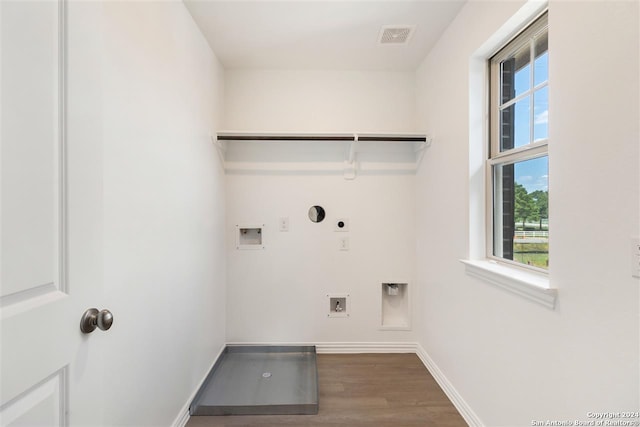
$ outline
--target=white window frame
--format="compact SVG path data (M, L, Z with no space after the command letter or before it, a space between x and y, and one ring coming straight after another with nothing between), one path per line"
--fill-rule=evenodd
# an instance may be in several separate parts
M490 38L473 53L470 59L470 115L469 119L470 133L470 164L469 175L471 192L469 196L470 229L468 258L459 260L464 264L466 274L483 282L497 287L552 310L555 308L558 291L550 285L549 272L493 256L493 164L512 161L518 156L533 158L548 154L548 141L541 141L503 153L492 151L489 138L497 133L491 132L490 111L490 60L520 35L531 31L537 20L547 13L546 4L529 2L523 7L521 16L507 22ZM473 195L483 192L485 196L477 198ZM505 40L503 44L497 45L495 40ZM478 174L481 170L485 173Z
M548 20L546 10L529 24L525 29L510 40L494 55L489 59L489 112L490 124L488 157L485 165L486 175L486 258L495 262L537 274L548 275L548 270L504 258L494 254L496 237L494 225L494 214L495 206L494 193L497 195L495 183L497 178L494 174L494 165L506 165L542 157L548 157L548 138L534 141L533 131L534 127L535 113L533 106L533 97L534 93L548 86L548 79L544 82L534 86L534 70L535 58L534 41L537 36L548 31ZM500 107L512 105L528 96L531 100L530 111L530 127L529 144L500 152ZM500 66L501 62L510 57L527 45L529 44L531 70L529 89L504 103L500 102L501 73Z

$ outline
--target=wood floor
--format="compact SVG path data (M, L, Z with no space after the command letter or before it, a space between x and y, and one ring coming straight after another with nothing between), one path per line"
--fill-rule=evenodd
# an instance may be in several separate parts
M466 427L467 425L420 360L415 354L369 354L337 355L319 354L318 359L319 399L319 411L318 415L268 416L195 416L190 418L187 427L250 426L367 426L382 427L386 426L401 427L419 426L448 427Z

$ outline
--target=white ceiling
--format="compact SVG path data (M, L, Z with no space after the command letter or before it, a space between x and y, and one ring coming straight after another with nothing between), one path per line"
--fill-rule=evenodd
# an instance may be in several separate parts
M467 0L377 0L260 0L256 1L236 0L183 0L224 67L228 69L314 69L389 70L408 71L416 69L431 48ZM416 25L415 32L407 45L381 45L377 42L382 25Z

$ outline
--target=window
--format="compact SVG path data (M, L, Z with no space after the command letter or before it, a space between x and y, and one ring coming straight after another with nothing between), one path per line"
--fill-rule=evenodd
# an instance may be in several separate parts
M548 36L546 12L490 59L490 143L487 169L490 174L487 191L491 222L488 228L488 254L491 258L545 272L549 264L548 153Z

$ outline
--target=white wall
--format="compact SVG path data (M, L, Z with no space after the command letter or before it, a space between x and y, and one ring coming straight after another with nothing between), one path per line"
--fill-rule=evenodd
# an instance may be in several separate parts
M415 77L414 72L293 70L228 70L226 74L225 90L225 116L224 125L226 130L264 131L321 132L413 132L415 127Z
M220 122L223 93L223 69L181 2L105 2L101 21L94 31L102 30L104 52L95 53L102 56L104 133L103 161L104 173L104 238L105 304L115 315L114 327L103 338L110 340L106 348L114 353L105 360L104 392L117 393L117 399L108 399L104 412L104 425L170 425L207 371L225 340L225 251L224 247L225 201L224 178L210 135L215 133Z
M558 289L557 307L553 311L465 275L461 260L469 255L469 235L478 240L477 218L469 218L469 175L470 140L469 122L476 128L482 117L469 117L469 109L476 111L477 104L469 104L470 93L482 92L482 79L470 78L471 57L517 12L524 2L469 2L418 69L418 126L436 137L417 178L418 281L423 297L417 304L422 314L420 342L466 402L487 426L531 425L532 420L587 420L588 411L637 410L639 398L639 283L630 274L630 237L640 234L638 55L638 2L569 2L552 0L549 5L550 63L550 109L549 113L551 214L550 283ZM496 48L501 40L493 38Z
M413 176L361 176L350 182L339 175L277 175L228 175L228 242L227 337L230 342L361 342L414 341L412 332L380 331L380 284L385 281L412 281L415 255L413 232L414 225ZM266 224L264 239L265 250L235 250L235 224ZM349 318L327 318L329 305L326 293L349 294ZM322 223L312 223L307 216L308 208L317 204L326 209L327 217ZM350 232L334 232L334 218L350 219ZM279 217L289 217L290 232L278 232ZM349 236L350 251L339 251L338 238Z
M413 331L380 331L380 282L392 280L412 281L415 262L414 205L414 176L407 174L361 174L353 181L345 180L341 173L283 171L273 168L262 173L235 173L227 176L228 285L227 292L227 339L233 342L360 342L415 341ZM248 131L349 132L413 132L415 104L413 73L306 71L227 71L225 128ZM266 224L265 233L266 250L235 250L235 224ZM327 318L328 306L327 293L350 293L350 318ZM327 220L314 225L307 217L308 208L317 204L326 208ZM350 218L350 233L333 232L333 220L340 217ZM272 156L296 160L285 148L274 146ZM338 238L346 234L350 240L350 251L338 251ZM278 232L279 217L289 217L290 232ZM314 167L314 161L306 158L307 166ZM317 154L333 152L321 150Z

